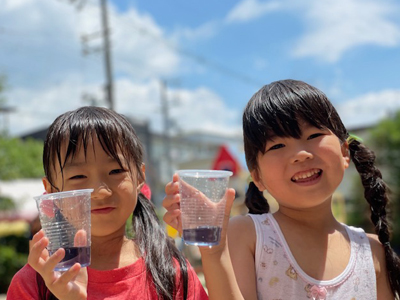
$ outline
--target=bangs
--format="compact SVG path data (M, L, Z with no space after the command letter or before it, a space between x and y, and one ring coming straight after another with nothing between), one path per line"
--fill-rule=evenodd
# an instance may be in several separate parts
M108 155L116 160L122 168L122 164L118 154L121 153L124 157L128 157L124 151L126 147L122 144L125 139L124 132L120 128L116 126L117 122L107 121L109 122L100 121L96 111L94 111L87 114L74 116L74 120L70 120L68 128L62 128L68 130L64 136L66 137L57 145L63 145L68 144L66 152L62 165L63 167L69 158L73 159L83 146L85 157L89 146L91 145L94 152L94 145L93 141L98 140L102 148Z
M289 80L285 81L275 82L265 86L251 98L245 110L243 117L243 131L246 143L248 143L248 148L255 147L256 151L265 152L266 143L276 137L289 137L299 139L302 134L300 126L303 122L320 129L326 128L331 130L341 139L344 135L343 130L344 126L339 126L336 124L342 124L336 111L325 95L317 89L302 82Z
M44 149L44 153L43 162L46 176L50 179L51 175L50 170L56 171L56 164L58 164L62 172L68 160L73 158L83 149L85 157L91 146L94 152L94 145L93 141L98 140L103 150L111 157L117 161L121 168L128 167L130 172L132 172L131 166L135 164L137 169L142 164L143 150L135 132L128 120L115 112L97 107L83 107L79 109L62 115L55 120L49 130ZM126 162L127 166L123 166L120 155L123 157Z
M259 112L254 115L254 121L259 125L258 131L263 132L263 138L267 141L271 140L274 136L285 137L300 138L302 133L300 127L301 123L305 122L319 129L330 127L327 121L328 117L324 114L312 115L308 113L311 109L308 102L299 100L295 102L291 101L282 101L278 104L270 102L268 103L264 102L260 103L260 107L254 108Z

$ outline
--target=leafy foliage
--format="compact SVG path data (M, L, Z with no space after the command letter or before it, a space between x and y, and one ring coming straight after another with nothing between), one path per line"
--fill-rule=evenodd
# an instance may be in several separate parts
M27 262L28 250L29 249L28 240L26 236L8 236L0 238L0 294L5 294L7 291L10 282L15 273Z
M43 143L32 139L29 139L24 141L17 138L9 138L4 136L0 136L0 180L9 180L21 178L39 178L43 176L42 159L43 147Z
M15 204L11 198L0 195L0 211L6 211L15 209L16 205Z
M397 111L392 118L386 119L379 124L371 133L373 141L376 147L379 151L378 162L388 168L391 175L389 179L392 184L394 188L400 188L400 120L400 111Z

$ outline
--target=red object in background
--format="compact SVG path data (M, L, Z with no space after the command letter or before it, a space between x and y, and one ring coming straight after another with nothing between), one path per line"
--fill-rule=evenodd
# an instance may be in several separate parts
M236 160L231 154L226 147L226 146L222 145L219 150L214 161L212 168L214 170L225 170L230 171L234 174L231 176L235 176L241 170L240 166Z
M145 183L144 183L143 187L142 187L140 192L148 199L150 200L151 198L151 190L149 186Z

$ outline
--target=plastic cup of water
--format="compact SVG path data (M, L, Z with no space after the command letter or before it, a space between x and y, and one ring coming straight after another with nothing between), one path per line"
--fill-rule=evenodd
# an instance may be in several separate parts
M90 262L91 230L91 193L94 189L84 189L46 194L40 196L34 197L38 209L41 226L49 242L47 249L51 255L60 248L65 248L65 256L61 262L59 262L55 268L56 271L66 271L76 263L80 263L82 267L88 266Z
M183 235L182 237L185 244L200 246L211 246L218 245L220 241L226 203L226 199L225 195L228 187L229 178L233 173L229 171L207 170L179 170L177 173L179 177L179 191L181 198L180 206L181 212Z

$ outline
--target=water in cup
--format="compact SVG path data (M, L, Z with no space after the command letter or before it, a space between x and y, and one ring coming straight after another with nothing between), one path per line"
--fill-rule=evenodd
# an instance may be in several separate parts
M219 244L220 241L221 227L213 226L198 226L197 228L193 229L184 229L183 232L183 238L185 242L185 243L194 245L203 246L210 246Z
M77 190L47 194L35 197L39 213L40 222L46 236L49 240L48 250L50 255L60 248L65 248L65 256L61 262L57 264L55 270L59 271L63 271L67 270L76 263L80 263L82 267L90 265L91 221L91 195L92 189L86 189L84 190Z
M176 172L179 176L179 190L181 197L181 211L183 235L183 239L186 244L201 246L211 246L219 244L221 236L221 232L224 216L226 200L225 195L227 189L229 178L233 173L228 171L204 170L180 170Z

